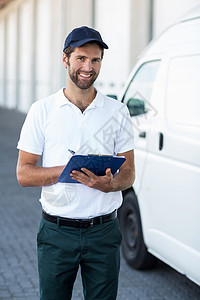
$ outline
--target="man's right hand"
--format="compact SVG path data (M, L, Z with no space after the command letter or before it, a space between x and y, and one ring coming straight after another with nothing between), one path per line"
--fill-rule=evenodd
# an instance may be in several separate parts
M59 166L46 168L44 167L37 166L37 164L40 158L40 155L38 155L30 153L20 150L19 153L17 165L17 178L20 185L25 187L30 186L45 186L50 185L56 183L59 177L65 166Z

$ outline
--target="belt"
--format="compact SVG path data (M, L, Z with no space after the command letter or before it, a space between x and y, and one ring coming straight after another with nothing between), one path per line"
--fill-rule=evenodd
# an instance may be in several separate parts
M92 227L95 225L97 225L105 223L115 219L117 216L117 210L114 211L114 212L104 215L89 219L73 219L55 216L54 215L50 215L43 211L42 213L42 217L46 220L53 223L58 224L62 226L66 226L78 228L87 228Z

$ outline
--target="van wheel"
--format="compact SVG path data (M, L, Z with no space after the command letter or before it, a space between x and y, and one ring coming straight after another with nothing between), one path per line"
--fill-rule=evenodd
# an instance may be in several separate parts
M123 204L119 211L120 228L122 235L122 243L121 247L123 255L126 261L132 268L140 270L148 269L152 268L155 264L156 258L148 252L144 242L142 230L141 221L138 203L137 198L133 190L131 190L124 194L124 199Z

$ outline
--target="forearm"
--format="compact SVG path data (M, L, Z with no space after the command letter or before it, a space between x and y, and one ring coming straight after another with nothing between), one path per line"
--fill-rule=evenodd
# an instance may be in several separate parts
M133 185L135 178L135 174L134 170L130 169L123 169L114 176L111 181L110 187L108 187L108 192L122 191L123 190L127 189Z
M50 185L56 183L64 167L65 166L62 166L46 168L30 164L27 164L22 166L18 165L17 168L17 178L20 185L25 187L29 186L45 186Z

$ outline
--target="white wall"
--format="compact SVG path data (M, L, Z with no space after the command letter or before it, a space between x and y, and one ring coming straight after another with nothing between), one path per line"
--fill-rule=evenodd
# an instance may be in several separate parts
M6 101L6 106L9 108L15 108L17 104L17 59L18 61L17 52L18 43L17 36L17 28L16 23L17 25L17 15L18 11L17 10L13 10L8 16L6 20L6 42L5 40L6 47L5 66L6 70L5 77Z
M35 99L41 98L46 96L51 90L51 66L53 59L51 51L51 45L55 42L51 40L53 39L53 35L51 29L51 5L49 5L49 0L43 0L37 2L36 13L37 18L36 27L36 38L35 42L36 44L35 51L36 55L35 62L35 69L36 67L35 74Z
M64 40L66 36L73 27L84 25L92 26L92 0L16 0L9 3L4 9L0 10L0 105L10 108L16 108L26 113L33 102L54 92L62 86L66 84L66 70L62 63L62 52Z
M26 113L32 102L50 94L66 84L67 73L62 63L62 50L65 37L74 27L85 25L93 27L100 31L104 41L108 44L110 50L105 50L101 73L96 83L96 87L106 94L118 94L135 62L138 55L144 48L149 41L151 25L151 6L153 2L153 35L157 36L163 29L187 11L200 3L200 0L125 0L28 0L13 0L0 11L0 106L5 106L9 108L16 108Z
M147 45L151 39L152 37L152 33L151 12L153 8L151 6L153 2L150 0L131 0L130 21L130 42L131 40L130 49L129 68L129 72L131 71L137 59L141 52Z
M17 107L23 111L27 111L33 101L32 97L33 73L34 72L33 68L33 53L34 43L33 34L34 19L33 21L34 15L34 5L33 1L25 1L20 8L19 19L19 35L18 39L19 45L19 51L18 62L19 66L18 83L19 87L18 88L18 100Z
M154 30L153 35L155 37L159 35L164 29L173 23L179 18L183 16L186 13L193 8L198 5L200 5L200 0L154 0L154 19L153 26Z
M103 39L109 45L109 49L104 51L105 55L103 60L101 72L98 80L96 84L97 88L106 93L115 93L119 91L127 76L129 72L130 42L130 0L96 0L95 9L95 25L96 29L100 31Z

